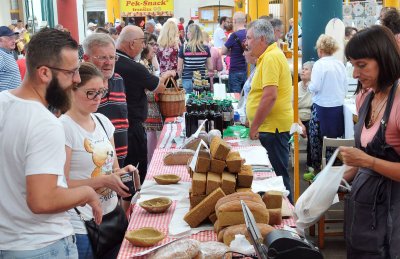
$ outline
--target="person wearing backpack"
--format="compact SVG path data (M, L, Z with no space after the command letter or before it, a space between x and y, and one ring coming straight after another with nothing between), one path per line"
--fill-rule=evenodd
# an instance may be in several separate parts
M247 78L247 64L245 59L243 53L245 49L244 44L246 37L246 15L242 12L235 12L233 18L233 22L234 32L230 36L222 48L221 51L223 55L231 55L230 64L228 84L228 92L233 92L240 93Z

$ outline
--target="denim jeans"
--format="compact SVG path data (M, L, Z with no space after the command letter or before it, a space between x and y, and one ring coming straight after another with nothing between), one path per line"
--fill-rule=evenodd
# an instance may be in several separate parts
M230 70L228 80L228 92L231 93L240 93L246 81L247 77L247 73L246 71L240 72L231 72Z
M80 259L90 259L94 258L93 254L92 249L88 235L84 234L76 234L77 240L77 245L79 256ZM121 244L117 245L106 253L106 254L102 256L102 259L113 259L117 258L120 249L120 245Z
M87 234L76 234L76 238L77 242L76 241L79 257L80 258L84 258L91 259L93 258L93 254L92 249L89 238Z
M78 259L78 253L76 243L76 239L74 235L72 235L59 240L54 243L42 248L34 250L0 250L0 259L20 259L25 258L46 259L59 258Z
M285 187L290 192L288 198L293 205L293 201L292 190L290 184L290 177L288 172L289 158L290 147L288 141L289 143L290 136L289 132L279 132L277 129L275 133L263 132L259 132L259 138L262 145L267 151L268 157L275 172L277 176L282 176Z
M186 94L191 93L192 93L193 89L193 84L192 79L182 79L182 85L185 90Z

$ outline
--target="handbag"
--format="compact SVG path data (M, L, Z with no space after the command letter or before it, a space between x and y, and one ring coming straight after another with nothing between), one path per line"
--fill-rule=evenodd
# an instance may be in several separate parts
M96 224L93 218L89 220L85 220L78 209L74 208L78 215L84 223L86 228L91 245L94 257L97 258L101 258L105 255L112 249L116 246L121 244L124 238L125 233L128 226L128 222L123 208L118 204L115 209L111 212L107 214L102 217L102 223L99 225Z

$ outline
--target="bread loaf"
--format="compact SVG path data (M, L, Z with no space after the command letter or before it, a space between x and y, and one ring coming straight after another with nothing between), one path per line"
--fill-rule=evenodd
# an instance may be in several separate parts
M246 223L245 222L243 214L242 207L240 200L236 200L220 205L216 212L220 227L222 227L234 225ZM269 220L269 213L264 204L250 201L245 201L251 212L252 212L256 222L259 223L263 223L268 224Z
M209 171L210 167L210 162L211 162L210 158L210 154L207 152L199 152L199 155L197 159L196 164L195 171L201 173L206 173Z
M223 237L225 232L228 227L226 227L222 229L217 233L217 241L219 242L223 242Z
M203 200L207 197L204 193L204 195L196 195L190 194L189 197L190 204L190 208L192 208L196 206Z
M263 196L263 201L268 209L281 209L282 207L282 205L283 193L279 191L267 191Z
M214 137L211 142L210 147L211 154L212 158L216 159L223 160L225 161L231 149L231 147L224 141L219 137Z
M217 219L216 213L215 212L213 213L208 217L212 224L216 224L215 223Z
M193 156L195 152L193 150L187 149L178 149L180 150L176 150L169 152L165 155L163 160L165 165L185 165L187 164L189 159Z
M240 234L245 235L246 239L250 242L252 242L251 239L250 235L248 232L245 224L238 224L240 225L236 225L230 226L224 229L223 236L223 241L226 245L230 246L231 240L232 242L235 238L235 234ZM264 237L268 234L274 230L274 229L271 225L265 224L257 223L257 227L258 227L261 233L262 237Z
M201 140L200 138L195 138L192 136L188 138L184 143L182 147L182 149L190 149L194 151L196 151Z
M160 259L185 258L189 259L196 257L200 252L200 242L196 240L190 239L182 239L168 245L157 250L155 253L150 256L150 259Z
M217 173L209 172L208 171L207 178L206 192L207 196L209 194L218 188L221 187L221 175Z
M247 188L241 187L240 188L236 188L236 192L253 192L251 188Z
M235 151L231 151L228 155L226 161L227 167L229 172L234 173L238 173L241 169L242 163L243 165L243 160L240 156L239 152Z
M252 192L244 193L236 193L230 194L220 199L216 204L215 208L218 210L219 206L226 203L233 201L242 200L246 201L250 201L257 202L262 204L263 203L261 198L260 195L257 194Z
M193 172L192 187L192 194L196 196L201 195L205 195L206 193L207 175L203 173L199 173L195 172L194 174Z
M208 196L196 206L189 211L184 217L184 220L188 223L190 227L194 228L196 227L204 220L215 211L215 205L219 199L225 196L221 188L218 188Z
M221 174L224 170L226 166L226 162L221 160L215 159L212 158L211 161L210 167L210 171L215 173L219 173Z
M224 192L226 195L231 194L235 192L236 184L236 176L233 174L227 172L223 172L225 173L222 173L221 182L221 187Z
M237 176L237 186L240 187L247 188L251 188L252 183L253 179L253 173L251 165L242 165L241 169Z
M268 209L269 215L269 225L281 225L282 221L282 210L279 208L275 209Z

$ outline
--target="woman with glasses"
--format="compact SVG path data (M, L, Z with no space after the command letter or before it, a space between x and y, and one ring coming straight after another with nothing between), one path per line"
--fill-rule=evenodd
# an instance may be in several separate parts
M120 170L116 156L113 135L115 129L110 120L100 113L96 113L102 97L106 95L107 91L103 84L103 75L92 63L83 63L79 69L81 82L72 89L71 107L60 119L64 127L66 142L66 153L65 174L69 187L73 187L85 185L90 186L97 192L103 209L103 224L107 215L125 215L123 210L118 204L117 194L124 198L130 196L129 189L122 182L120 176L128 172L134 172L135 186L140 186L139 178L137 169L130 164ZM72 224L76 235L79 258L92 258L99 255L92 249L85 225L78 213L86 220L90 220L93 216L89 204L75 208L78 210L70 210ZM126 218L122 217L113 231L116 238L114 244L110 244L109 249L100 257L105 258L116 258L128 223Z
M152 74L156 76L159 76L160 74L160 65L158 60L155 54L157 52L158 48L157 37L155 34L146 33L144 34L145 38L146 47L149 46L151 47L154 54L152 57L151 63L152 63L153 70Z
M171 70L176 71L178 62L179 42L179 34L177 26L173 20L168 20L163 26L160 32L160 35L157 42L159 46L157 52L157 57L160 63L160 72L162 73L166 71Z
M153 92L145 89L148 105L148 109L147 118L143 125L145 129L147 137L147 150L148 148L147 159L149 165L155 149L158 141L157 135L162 129L163 123L161 114L159 106L157 102L159 97ZM153 44L156 43L153 38L150 37L150 39L147 43L141 54L141 63L147 68L149 72L155 75L154 66L152 61L155 57L156 49Z

